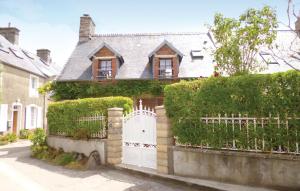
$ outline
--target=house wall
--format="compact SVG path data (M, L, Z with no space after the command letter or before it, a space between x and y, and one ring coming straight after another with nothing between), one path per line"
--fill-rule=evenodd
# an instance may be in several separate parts
M25 109L27 105L34 104L38 106L43 108L43 124L45 121L45 109L46 101L45 96L41 95L37 97L30 97L29 95L30 73L10 66L2 63L0 63L2 69L1 76L1 86L2 90L1 97L1 104L8 104L8 120L12 120L13 110L13 103L17 102L17 100L20 100L21 108L19 115L18 133L20 129L24 129L25 125ZM33 75L39 78L39 84L40 86L46 82L46 79ZM11 129L8 131L12 131L12 127Z

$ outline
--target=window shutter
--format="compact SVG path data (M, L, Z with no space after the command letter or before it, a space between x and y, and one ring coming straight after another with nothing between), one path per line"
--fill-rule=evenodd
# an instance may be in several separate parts
M43 128L43 112L42 107L38 107L37 120L37 128Z
M31 106L26 106L26 112L25 110L26 116L25 120L26 120L25 124L25 128L27 129L31 129Z
M1 104L0 107L0 132L4 132L7 131L7 127L8 111L8 104Z

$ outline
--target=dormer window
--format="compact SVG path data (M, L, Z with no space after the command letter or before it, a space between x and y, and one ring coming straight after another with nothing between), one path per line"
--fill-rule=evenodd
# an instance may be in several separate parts
M100 79L111 79L112 77L112 60L100 60L99 63L98 69L98 73L97 78Z
M102 80L111 79L115 79L116 76L119 68L124 62L123 58L120 54L107 44L106 43L102 43L101 45L92 52L90 53L89 58L92 62L92 79L97 80L95 81Z
M192 59L198 59L203 60L204 57L202 52L200 51L202 50L193 50L192 49L191 54Z
M153 78L156 79L175 79L178 77L179 71L179 66L181 61L183 57L183 54L170 43L169 42L165 40L155 49L149 54L149 61L152 65Z
M173 76L173 72L172 59L160 59L159 70L159 78L172 78Z

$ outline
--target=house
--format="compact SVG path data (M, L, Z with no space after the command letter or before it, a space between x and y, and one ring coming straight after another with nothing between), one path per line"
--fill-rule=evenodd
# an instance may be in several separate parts
M7 27L3 28L0 28L0 134L11 132L18 134L21 129L33 129L39 127L44 127L45 123L45 116L47 105L47 100L45 96L39 94L38 89L39 87L49 80L54 78L58 72L56 68L52 66L52 62L50 56L50 51L47 49L41 49L37 50L37 55L31 53L23 49L18 46L19 38L19 30L14 27Z
M130 34L95 34L95 25L92 19L89 15L83 15L80 19L79 41L76 47L57 80L63 82L79 82L88 81L109 83L115 80L174 80L204 77L208 77L212 75L214 71L214 62L211 54L214 47L214 45L209 33L152 33Z
M91 17L85 14L80 19L79 36L79 40L77 45L57 80L60 82L96 82L107 83L119 80L166 80L177 81L181 79L192 79L202 77L209 77L214 75L216 63L213 58L213 53L216 48L214 39L211 33L208 31L204 33L152 33L130 34L95 34L95 25ZM279 54L267 48L262 48L257 58L264 69L261 73L270 73L284 71L294 69L294 65L299 65L299 61L295 63L279 61L279 59L275 62L269 59ZM278 31L278 37L276 41L282 48L282 42L287 43L291 41L290 36L294 31ZM146 101L150 108L162 103L162 99L156 101L152 99ZM286 52L285 56L290 57Z

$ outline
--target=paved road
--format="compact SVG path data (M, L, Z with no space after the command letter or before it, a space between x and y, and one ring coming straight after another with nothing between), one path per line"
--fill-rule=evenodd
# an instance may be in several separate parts
M184 185L180 185L169 182L164 182L159 180L141 176L142 175L130 174L127 172L104 168L92 171L77 171L71 170L58 166L54 166L42 161L36 159L30 158L29 141L19 141L19 142L4 146L0 146L0 191L42 191L46 190L61 191L69 191L67 190L77 191L81 190L88 191L98 190L105 191L116 191L120 190L131 191L170 191L189 190L193 191L196 190Z

